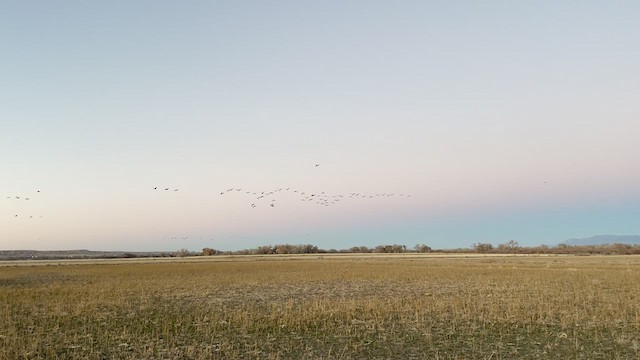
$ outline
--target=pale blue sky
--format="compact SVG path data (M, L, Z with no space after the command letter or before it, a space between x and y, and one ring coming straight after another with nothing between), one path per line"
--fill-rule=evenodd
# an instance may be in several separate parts
M213 248L236 249L272 243L307 243L336 248L387 243L426 243L435 248L466 247L477 241L499 243L514 239L525 245L554 244L570 238L602 234L640 234L640 69L640 6L636 2L470 1L337 2L189 1L35 2L0 2L0 248L163 250ZM264 202L241 192L219 195L229 187L259 192L283 188L333 195L395 193L394 197L350 198L328 207L300 201L296 194L281 192ZM153 191L155 185L172 191Z

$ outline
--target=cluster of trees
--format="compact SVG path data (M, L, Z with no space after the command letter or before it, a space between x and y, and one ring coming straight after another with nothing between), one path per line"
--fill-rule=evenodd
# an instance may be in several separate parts
M408 249L406 245L381 245L371 248L364 246L357 246L345 250L327 249L329 250L321 249L314 245L308 244L295 245L289 244L279 244L275 245L270 245L260 246L256 248L233 251L222 251L210 248L204 248L199 255L209 256L218 255L257 255L280 254L305 254L328 253L396 253L415 252L426 253L432 251L431 247L423 244L416 245L413 250ZM179 257L188 252L184 249L178 251Z
M317 246L309 244L296 245L286 244L280 244L276 245L266 245L251 249L246 249L235 251L222 251L210 248L203 248L201 255L207 256L216 255L256 255L279 254L309 254L327 252L327 251L319 249Z
M597 245L573 245L561 244L553 247L546 245L542 245L531 247L526 247L520 246L516 240L511 240L506 243L494 247L491 243L474 243L471 250L463 249L448 250L445 252L471 252L493 254L556 254L579 255L627 255L640 254L640 245L620 244L620 243Z
M269 245L265 246L261 246L256 249L256 254L308 254L319 253L320 249L316 246L309 244L298 245L284 244L279 244L272 246Z
M393 245L379 245L373 248L369 248L365 246L358 246L349 248L346 252L353 253L401 253L412 252L425 253L432 252L432 248L424 244L418 244L414 246L413 250L408 249L406 245L401 245L395 244Z
M374 247L360 246L355 246L348 249L340 250L332 249L326 250L310 244L294 245L289 244L267 245L251 249L246 249L235 251L222 251L210 248L204 248L201 253L194 253L184 249L179 250L174 256L202 255L206 256L221 255L257 255L280 254L305 254L328 253L472 253L495 254L572 254L577 255L600 254L614 255L631 254L640 254L640 245L614 244L601 245L573 246L563 244L553 247L543 245L532 247L524 247L514 240L510 240L496 246L490 243L474 243L470 248L460 249L435 250L424 244L418 244L410 249L405 245L379 245Z
M521 248L518 242L514 240L509 240L507 243L499 244L496 248L490 243L474 243L472 247L478 253L517 253Z
M379 245L373 248L369 248L365 246L353 247L347 250L352 253L404 253L408 251L406 245L399 245L395 244L393 245Z

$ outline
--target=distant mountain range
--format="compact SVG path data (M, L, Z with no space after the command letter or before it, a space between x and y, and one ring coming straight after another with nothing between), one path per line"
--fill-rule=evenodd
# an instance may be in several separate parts
M566 240L561 244L572 245L598 245L613 244L620 243L618 244L640 245L640 235L598 235L590 237Z

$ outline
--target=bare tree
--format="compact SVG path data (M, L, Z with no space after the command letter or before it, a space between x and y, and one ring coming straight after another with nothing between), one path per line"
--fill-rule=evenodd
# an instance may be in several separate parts
M515 240L509 240L509 241L503 244L499 244L498 247L498 251L502 253L513 253L518 251L516 250L520 247L518 242Z
M424 244L416 244L414 247L415 251L421 253L428 253L432 251L432 248Z
M210 248L203 248L202 251L202 255L205 256L211 256L215 255L219 253L217 250Z
M493 250L493 245L489 243L474 243L473 246L474 250L478 253L487 253Z
M181 250L176 251L175 255L179 257L186 257L190 255L190 251L188 249L184 248L180 249Z

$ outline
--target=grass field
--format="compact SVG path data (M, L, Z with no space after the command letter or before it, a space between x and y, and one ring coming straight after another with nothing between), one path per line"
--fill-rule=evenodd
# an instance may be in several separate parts
M311 256L291 257L215 257L173 262L61 262L47 263L7 263L0 267L0 359L375 359L640 359L640 256L537 257L347 256Z

